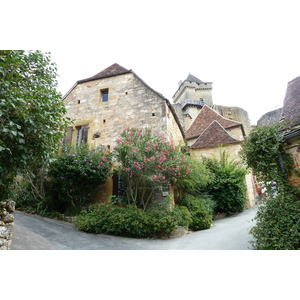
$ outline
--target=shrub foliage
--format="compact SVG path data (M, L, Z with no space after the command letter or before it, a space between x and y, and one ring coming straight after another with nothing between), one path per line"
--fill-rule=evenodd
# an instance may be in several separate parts
M79 208L85 206L91 202L91 196L99 189L99 185L104 183L110 174L112 165L111 162L111 153L106 152L103 147L94 148L90 149L85 143L80 147L65 147L61 153L57 157L50 165L48 175L50 179L53 204L58 211L63 211L71 205L75 208Z
M109 234L113 235L138 238L161 237L166 237L179 225L188 225L190 218L189 212L184 208L177 208L173 211L162 209L144 211L131 204L123 207L111 204L99 204L91 206L85 211L80 214L76 219L76 227L81 230L88 232Z
M252 168L258 179L263 182L268 189L272 189L270 183L275 181L278 187L287 183L289 174L293 171L293 159L285 151L285 143L283 133L280 129L282 125L277 125L262 127L258 127L250 132L249 136L244 142L242 154L244 159L248 166Z
M255 219L257 224L252 228L250 232L255 239L252 243L255 249L264 250L272 250L276 249L287 250L291 250L300 249L300 203L299 188L289 185L288 178L293 171L293 160L285 151L285 143L281 129L281 125L274 125L266 127L258 127L250 133L244 144L243 151L243 156L249 167L253 169L258 178L267 189L266 197L261 202Z
M260 205L256 217L256 225L252 228L250 232L255 239L252 243L255 249L262 250L300 250L300 202L299 191L291 190L287 193L281 193L277 196L263 201Z
M191 215L192 221L190 224L189 228L194 231L196 231L210 228L211 224L212 224L213 210L213 204L210 199L209 197L202 195L202 197L197 197L190 195L186 194L180 202L181 205L187 207Z
M205 158L204 162L206 166L212 173L214 178L205 188L208 194L212 197L216 204L215 209L215 213L224 213L227 215L231 215L235 213L240 212L245 208L246 194L245 176L247 172L244 166L240 163L229 159L228 152L222 151L219 159L215 158Z

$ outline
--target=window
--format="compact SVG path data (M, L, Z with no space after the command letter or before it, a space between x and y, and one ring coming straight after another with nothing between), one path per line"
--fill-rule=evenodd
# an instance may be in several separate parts
M83 143L87 143L88 137L88 131L89 127L88 124L87 124L80 126L76 126L77 134L76 142L77 146L79 146Z
M101 98L102 102L107 102L108 100L108 91L110 90L106 89L102 89L104 90L101 90Z

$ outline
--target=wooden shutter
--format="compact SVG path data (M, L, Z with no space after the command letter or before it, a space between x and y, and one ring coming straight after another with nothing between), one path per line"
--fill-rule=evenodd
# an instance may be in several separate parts
M74 127L68 127L65 132L64 139L63 138L63 143L64 145L72 142L73 128Z

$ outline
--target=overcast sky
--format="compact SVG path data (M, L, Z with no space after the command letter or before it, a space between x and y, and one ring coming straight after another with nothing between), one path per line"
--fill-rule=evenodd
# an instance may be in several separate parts
M59 89L64 95L77 80L92 76L114 63L118 63L127 69L131 69L153 88L171 101L180 81L185 79L191 73L203 81L213 82L213 100L215 104L241 107L248 111L252 125L265 113L281 106L288 82L296 77L300 76L300 48L299 35L300 21L297 1L286 0L282 1L255 0L249 1L237 0L157 1L115 1L53 1L39 9L41 1L20 1L17 6L14 0L5 5L12 14L4 14L2 28L8 28L4 32L4 40L10 40L6 48L37 49L52 52L52 60L58 65L59 81Z

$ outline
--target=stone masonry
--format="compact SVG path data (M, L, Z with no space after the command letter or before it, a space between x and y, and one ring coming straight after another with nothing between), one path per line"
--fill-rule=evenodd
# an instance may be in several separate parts
M12 200L7 200L9 201L4 201L0 202L0 250L9 250L10 248L11 242L14 223L13 224L14 218L15 217L11 214L14 212L15 208L15 202Z
M79 80L63 98L67 111L67 116L74 120L73 126L68 129L68 138L64 140L73 144L79 144L81 139L91 145L104 147L108 150L112 150L117 145L117 141L125 128L144 128L149 127L154 131L172 141L177 145L185 145L183 129L173 107L167 99L162 95L154 90L132 71L128 70L117 64L111 66L90 78ZM112 180L110 179L100 188L97 199L106 203L112 194L113 188Z
M102 78L79 81L75 87L63 98L68 112L67 116L75 120L72 129L73 132L71 140L74 144L78 138L78 128L83 125L88 124L88 133L87 142L94 146L104 145L109 149L113 149L116 145L117 140L124 129L133 127L137 128L150 127L155 131L178 144L184 143L184 135L179 122L173 108L168 101L161 95L153 90L139 78L136 74L129 70L123 74L114 74L107 77L103 76ZM108 90L108 101L101 101L101 91Z

